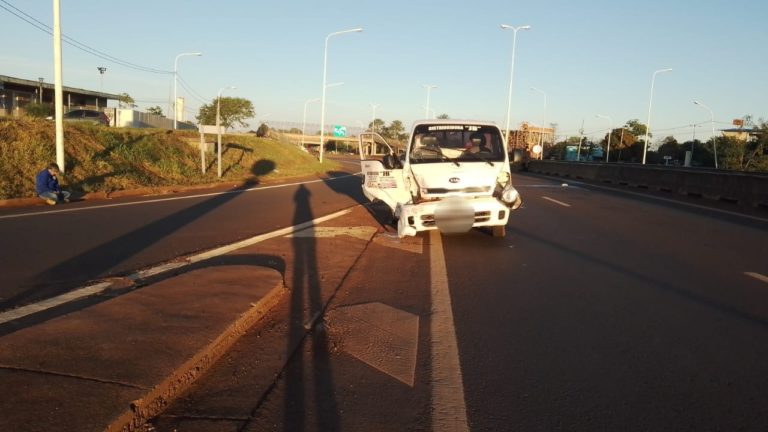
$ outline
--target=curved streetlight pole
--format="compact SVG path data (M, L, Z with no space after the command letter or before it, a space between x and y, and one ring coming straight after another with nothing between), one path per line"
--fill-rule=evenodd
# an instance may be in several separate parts
M607 164L609 161L610 147L612 135L612 121L610 117L606 115L596 114L596 117L601 118L607 119L609 124L609 131L607 145L606 158L605 160Z
M220 89L217 94L216 122L217 136L217 147L218 169L218 177L221 178L222 176L222 151L221 136L220 113L220 106L221 94L223 90L228 89L237 89L233 86L228 86Z
M698 101L694 99L693 103L702 107L706 109L710 112L711 118L712 138L713 142L714 154L714 158L715 168L718 169L717 151L716 144L716 138L714 126L714 116L713 112L709 107Z
M656 70L653 74L652 78L650 94L648 114L648 117L646 125L646 130L644 146L642 164L645 165L650 132L651 116L651 111L653 96L653 92L656 75L660 73L672 71L671 67L666 69Z
M187 56L202 56L202 52L194 52L192 53L183 53L179 54L175 57L174 64L174 89L173 112L173 129L176 130L177 128L177 97L178 65L178 61L180 57Z
M427 96L425 108L425 119L430 119L429 110L430 112L430 98L431 90L439 87L436 85L425 84L421 86L427 90Z
M526 25L515 27L504 24L500 25L502 30L513 29L513 38L512 55L510 73L510 77L508 97L508 104L506 116L505 133L505 141L509 140L510 126L511 105L513 84L516 44L517 32L520 30L527 30L531 28L531 25Z
M364 28L355 28L331 33L326 36L324 50L323 73L323 82L321 102L321 113L320 136L320 151L319 162L323 163L324 145L324 137L325 115L325 109L327 73L327 56L329 39L333 36L347 33L362 32Z
M542 90L535 87L531 87L531 90L541 93L544 97L544 105L543 112L542 127L540 128L539 141L540 150L539 159L543 160L544 147L544 143L543 138L546 121L547 99L547 94Z

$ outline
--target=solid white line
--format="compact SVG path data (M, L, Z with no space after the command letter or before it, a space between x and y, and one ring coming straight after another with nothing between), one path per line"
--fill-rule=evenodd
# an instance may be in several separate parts
M745 275L752 277L763 282L768 283L768 276L763 275L759 273L753 272L744 272Z
M431 356L432 374L431 378L432 396L432 431L461 432L469 431L467 419L462 373L460 363L445 262L440 232L433 229L430 233L430 265L432 312L430 316Z
M353 209L349 208L300 224L257 236L191 256L181 261L166 263L162 264L130 274L127 278L134 281L142 279L215 257L270 239L306 229L315 225L350 213ZM0 324L14 320L98 293L111 286L112 282L102 282L94 285L90 285L43 301L0 313Z
M321 179L308 181L267 186L260 186L239 190L231 190L227 191L193 195L168 197L168 198L151 199L143 201L108 204L75 208L71 208L6 215L0 215L0 219L6 219L62 213L76 212L115 207L131 206L181 200L209 197L230 194L259 191L278 188L336 180L348 177L356 176L360 173L325 179Z
M543 199L550 201L565 207L571 207L571 205L546 196L542 196Z
M0 313L0 324L21 318L39 312L70 302L89 296L102 292L112 284L111 282L103 282L84 287L61 295L56 297L8 311Z

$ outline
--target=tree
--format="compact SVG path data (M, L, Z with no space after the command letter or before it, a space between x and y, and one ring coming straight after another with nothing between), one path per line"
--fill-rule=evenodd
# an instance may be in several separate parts
M228 97L222 97L220 101L220 121L222 126L227 129L235 125L245 128L249 125L245 120L256 116L252 102L244 98ZM196 118L199 123L205 125L216 125L216 119L217 99L214 99L211 103L202 105Z
M369 131L381 132L383 131L385 127L385 123L383 120L376 118L371 122L369 123L368 128Z
M398 140L403 140L408 136L405 132L405 128L400 120L395 120L390 123L390 125L383 128L383 136L391 139Z
M155 106L147 108L147 113L159 116L164 116L163 112L161 107L157 106Z
M445 113L444 113L437 116L437 119L450 119L449 115Z
M269 127L266 123L261 123L256 132L256 136L259 137L268 137L270 128Z
M121 108L132 108L136 107L135 100L127 93L123 93L118 96L118 101L120 109Z

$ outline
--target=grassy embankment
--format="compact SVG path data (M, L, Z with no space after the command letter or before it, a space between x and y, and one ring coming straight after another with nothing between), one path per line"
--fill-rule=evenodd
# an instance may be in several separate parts
M218 179L215 152L206 153L206 174L202 174L198 132L191 131L172 131L156 129L107 128L90 124L65 123L64 133L66 173L60 177L60 182L67 189L79 194L99 192L110 193L121 190L214 184L220 182L265 181L324 173L336 169L337 165L330 160L320 164L315 157L302 151L295 145L270 139L257 138L251 135L225 135L222 140L222 179ZM0 118L0 199L34 197L34 178L36 173L55 160L55 125L50 121L28 118L16 119ZM206 136L206 141L215 142L215 136Z

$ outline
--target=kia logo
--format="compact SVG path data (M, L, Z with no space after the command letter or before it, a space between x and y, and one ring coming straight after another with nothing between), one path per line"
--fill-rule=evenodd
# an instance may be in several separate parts
M449 180L450 183L456 183L460 182L460 178L456 177L451 177Z

